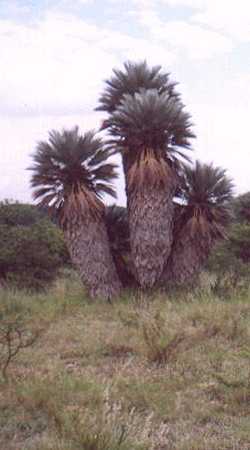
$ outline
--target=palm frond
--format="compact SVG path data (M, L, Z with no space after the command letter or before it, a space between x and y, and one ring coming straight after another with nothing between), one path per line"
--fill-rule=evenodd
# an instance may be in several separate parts
M124 96L120 106L111 114L108 120L109 132L120 148L128 149L134 153L131 158L137 159L142 151L146 148L154 149L155 158L164 156L166 160L174 162L180 158L186 158L185 152L191 149L191 139L195 137L191 129L192 125L189 114L185 112L183 104L172 97L166 91L160 94L155 90L143 90L133 96L128 94Z
M178 194L179 199L181 199L181 204L178 208L175 225L175 236L184 229L188 232L188 230L194 235L200 233L212 239L225 236L225 229L232 217L231 204L233 193L233 181L226 175L226 171L220 167L216 167L211 164L202 164L198 160L194 166L185 166L184 176Z
M142 89L156 89L158 93L168 92L169 96L179 98L179 94L176 92L175 87L177 83L170 81L169 74L161 71L161 66L149 67L146 61L136 63L130 61L125 62L123 70L113 69L113 75L110 80L106 80L106 87L102 95L99 100L99 106L97 110L112 113L121 103L124 95L129 94L133 96L134 94ZM108 123L103 125L105 129Z
M71 130L64 130L60 132L54 130L49 133L49 138L47 142L43 141L38 144L33 156L34 165L28 169L33 172L31 180L31 185L34 189L33 194L34 199L38 200L39 204L45 206L56 214L64 208L64 215L72 209L83 211L87 204L94 209L100 209L101 204L99 198L106 193L114 197L116 196L112 182L117 177L116 170L116 165L106 161L113 152L106 148L102 140L91 131L81 136L77 127Z

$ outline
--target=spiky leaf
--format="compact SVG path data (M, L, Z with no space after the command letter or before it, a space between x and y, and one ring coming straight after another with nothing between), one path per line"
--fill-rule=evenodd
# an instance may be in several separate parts
M128 149L133 152L135 160L138 158L143 150L148 149L154 152L155 159L162 157L174 161L180 157L188 158L182 151L182 149L191 149L191 139L195 137L191 130L192 124L190 120L190 116L184 109L184 105L166 92L159 94L157 90L144 90L132 96L128 94L124 96L120 106L110 116L109 121L109 131L112 136L117 139L119 145L124 149Z
M230 207L230 203L233 193L233 184L231 179L226 175L226 171L222 168L213 166L213 164L202 164L198 160L194 166L186 166L182 186L180 190L179 195L182 201L182 207L178 208L178 219L176 220L175 235L182 230L184 226L189 227L192 233L198 232L208 236L208 238L215 238L224 236L224 230L229 221L232 216Z
M170 81L169 74L161 71L161 66L155 66L151 68L147 65L146 61L137 63L128 61L124 65L124 70L113 69L114 76L109 80L106 80L106 88L99 100L99 106L97 110L111 113L120 105L124 95L129 94L133 96L137 92L138 92L143 88L147 90L150 89L156 89L159 93L168 92L169 95L179 99L179 94L176 92L175 87L177 83Z
M83 213L86 206L94 212L101 207L101 203L99 199L105 193L115 197L116 195L111 182L117 177L115 170L115 165L111 163L107 163L107 159L112 152L106 149L101 139L95 136L94 132L87 132L82 136L76 126L74 129L60 132L54 130L50 132L48 142L43 141L39 143L33 156L34 164L29 168L33 173L31 181L31 185L34 189L33 198L39 202L38 204L47 208L54 213L63 213L62 216L69 216L73 210Z

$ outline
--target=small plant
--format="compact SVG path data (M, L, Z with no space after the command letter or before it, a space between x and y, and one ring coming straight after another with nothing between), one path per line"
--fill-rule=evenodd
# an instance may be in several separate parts
M12 319L1 320L0 325L0 367L2 375L5 381L8 381L7 371L10 364L17 355L21 350L31 346L35 343L38 337L38 332L34 333L24 328L23 323L17 318Z
M164 320L160 314L156 312L156 315L152 318L146 317L142 324L142 330L143 340L146 350L146 355L149 361L159 364L164 364L170 359L174 357L179 349L179 345L185 340L185 333L177 333L172 336L168 333L166 324Z

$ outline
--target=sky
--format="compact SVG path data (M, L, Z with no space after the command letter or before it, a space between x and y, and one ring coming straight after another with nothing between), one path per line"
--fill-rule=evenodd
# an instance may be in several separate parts
M225 167L235 183L235 192L240 193L250 190L250 148L248 137L250 124L250 0L163 0L41 0L0 0L0 136L1 173L0 178L0 201L7 198L22 201L31 201L31 190L29 184L31 174L27 169L32 163L32 156L38 141L47 139L49 130L68 128L78 125L82 132L92 129L98 129L106 114L93 112L104 86L104 80L111 76L113 68L121 68L125 60L140 61L146 59L149 65L161 65L163 70L171 74L171 79L179 83L178 87L187 111L191 114L196 138L193 142L193 158ZM121 169L120 177L117 181L118 203L125 204L124 183Z

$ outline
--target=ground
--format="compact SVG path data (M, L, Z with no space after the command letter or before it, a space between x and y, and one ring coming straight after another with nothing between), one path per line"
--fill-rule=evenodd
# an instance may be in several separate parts
M89 301L77 280L62 279L46 294L28 294L2 289L0 293L2 342L4 326L16 322L24 337L30 339L35 335L35 342L23 349L10 361L4 377L0 375L0 448L6 450L211 450L250 450L250 294L226 299L217 298L207 291L199 291L171 296L159 292L149 297L128 293L112 304ZM7 355L2 343L1 357L2 368ZM13 347L18 342L13 336Z

